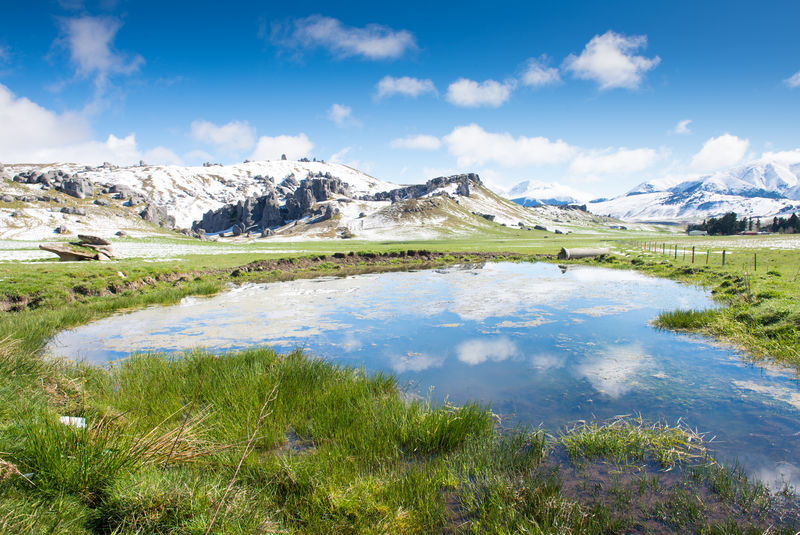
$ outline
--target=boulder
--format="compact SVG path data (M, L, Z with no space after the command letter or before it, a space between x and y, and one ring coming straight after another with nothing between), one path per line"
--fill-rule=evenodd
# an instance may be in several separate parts
M98 260L98 252L81 251L70 248L66 246L51 244L40 244L39 249L51 252L59 256L60 261L73 261L94 260Z
M120 230L116 232L115 235L121 237L127 237L128 235L128 233L123 230Z
M55 229L55 233L58 234L70 234L70 232L66 226L62 225L60 225Z
M8 203L14 202L15 200L13 196L9 195L2 195L2 197L0 197L0 201Z
M110 206L112 204L106 199L95 199L94 202L95 205L106 207Z
M165 207L156 205L152 203L148 203L145 209L139 214L144 220L156 225L168 228L175 228L175 219L173 216L169 215Z
M112 244L109 240L96 236L92 235L78 234L78 238L83 244L87 244L101 246L109 246Z
M62 207L60 211L62 213L73 215L84 216L87 214L84 208L76 207Z
M88 179L79 177L73 177L62 182L60 189L66 194L81 199L94 195L93 187L91 183Z

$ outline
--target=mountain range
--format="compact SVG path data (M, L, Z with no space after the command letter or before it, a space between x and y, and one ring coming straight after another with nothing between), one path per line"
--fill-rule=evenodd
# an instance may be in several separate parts
M718 217L732 211L741 216L763 217L786 216L800 210L800 162L789 162L772 159L762 159L707 175L656 180L641 183L623 195L609 199L590 200L590 195L565 186L531 181L522 182L509 191L508 197L525 206L534 206L542 204L585 204L590 212L627 221L652 222L675 222L698 221L710 217Z
M376 239L421 239L458 236L507 228L568 233L574 230L606 230L616 222L580 210L546 206L530 209L494 193L474 173L435 178L423 184L400 185L382 181L345 165L318 161L277 160L248 162L232 165L207 164L202 166L146 165L120 167L107 163L97 167L74 164L17 164L0 167L0 239L24 239L37 240L82 234L143 236L176 230L199 237L239 236L280 240L343 238Z

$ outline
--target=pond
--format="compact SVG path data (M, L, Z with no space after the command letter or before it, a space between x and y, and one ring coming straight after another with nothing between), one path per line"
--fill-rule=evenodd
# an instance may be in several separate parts
M57 335L48 347L51 354L98 363L122 358L134 352L175 352L197 347L219 352L267 344L284 350L300 347L334 363L391 372L418 394L458 404L470 400L484 401L510 425L541 425L553 431L579 419L605 419L624 414L640 415L648 420L681 421L712 437L716 455L737 460L750 472L775 488L782 481L800 485L800 386L792 373L748 365L737 352L702 338L653 329L650 323L661 310L717 307L705 290L628 271L578 266L563 269L547 263L492 263L440 269L245 285L210 298L186 298L175 306L155 307L110 317Z

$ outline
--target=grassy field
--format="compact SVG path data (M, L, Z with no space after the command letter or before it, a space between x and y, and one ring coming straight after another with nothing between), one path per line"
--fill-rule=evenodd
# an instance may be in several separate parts
M192 255L169 261L124 260L106 264L0 263L0 292L4 308L0 327L0 533L796 533L800 526L797 499L788 489L775 495L736 467L717 464L694 431L678 426L632 419L582 423L564 430L506 429L485 405L437 406L404 393L390 376L337 367L299 352L281 356L263 347L223 357L198 352L178 357L142 355L108 369L48 360L39 353L43 343L55 332L120 310L176 301L187 295L215 293L231 283L427 267L473 260L530 260L566 247L606 245L618 252L613 258L583 263L630 269L707 286L723 306L715 311L667 311L657 319L661 327L697 330L750 348L754 358L769 358L800 369L797 337L800 252L785 238L690 239L674 235L619 234L558 237L529 236L402 243L309 242L276 245L283 253L248 252L248 245L235 254ZM85 429L63 424L59 416L84 418ZM183 240L154 240L153 247L168 247ZM695 264L682 254L695 246ZM721 247L726 249L726 266L721 265Z

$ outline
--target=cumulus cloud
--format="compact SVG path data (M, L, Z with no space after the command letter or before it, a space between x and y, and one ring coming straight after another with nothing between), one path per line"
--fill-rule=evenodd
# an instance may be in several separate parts
M691 132L689 124L693 121L689 119L685 119L678 122L674 128L673 133L681 135L690 134Z
M390 142L390 146L393 148L416 149L427 150L438 150L441 146L441 141L435 136L419 134L421 135L414 135L401 138L395 139Z
M496 362L500 362L516 356L520 353L515 344L507 338L485 339L479 338L466 341L456 348L457 355L459 360L469 365L475 365L483 363L490 360Z
M339 127L359 125L359 121L352 116L352 108L346 105L334 103L328 111L327 117Z
M109 17L86 17L70 18L61 21L61 27L63 35L60 41L68 49L71 61L75 66L77 74L83 77L94 77L96 87L101 90L107 85L109 77L116 74L130 74L138 70L145 61L140 55L129 55L118 52L113 48L113 41L121 26L120 20Z
M483 106L494 107L498 107L508 100L515 86L515 82L511 80L501 83L494 80L487 80L483 82L479 82L464 78L459 78L458 80L449 85L446 100L452 104L463 107L479 107Z
M561 82L560 74L557 68L549 67L549 59L545 54L537 58L532 58L528 60L521 76L521 80L524 86L541 87L556 84Z
M7 163L31 163L70 162L96 165L106 161L122 165L134 164L143 159L151 163L179 163L180 159L175 153L163 147L158 147L144 152L138 147L134 133L123 137L112 135L101 141L93 139L91 128L83 115L74 112L56 113L41 106L24 97L18 97L6 87L0 83L0 161Z
M800 71L799 71L795 73L795 74L788 78L784 80L784 82L787 86L791 88L795 88L800 87Z
M659 153L655 150L650 148L628 149L623 147L616 149L592 150L581 153L570 163L570 170L575 173L582 174L628 174L640 171L652 166L659 158Z
M415 38L412 33L406 30L395 30L379 24L369 24L362 28L345 26L339 19L318 15L313 15L306 18L296 19L285 25L273 25L272 41L279 45L297 50L320 48L325 48L334 55L341 58L356 56L372 60L395 59L400 57L410 50L415 50L417 47Z
M426 93L438 93L432 80L428 79L422 79L405 76L398 78L386 75L376 84L377 92L377 97L382 98L398 94L416 98L420 95Z
M701 150L692 158L691 167L697 171L711 171L735 165L741 162L744 157L749 146L749 141L727 133L720 136L708 139L704 144Z
M191 123L191 134L192 138L201 143L213 146L218 149L228 153L235 153L252 149L255 144L255 129L249 125L248 121L232 121L220 126L205 120L197 120Z
M284 153L288 159L295 160L309 155L313 149L314 145L303 132L295 136L283 135L273 137L263 136L258 139L255 149L249 159L254 160L273 160L280 159Z
M610 31L602 35L596 35L585 47L578 57L571 53L564 61L564 69L570 71L578 78L597 82L602 90L616 88L623 88L634 89L638 88L646 72L656 67L660 62L659 56L649 58L633 54L639 49L646 46L647 40L646 36L627 36Z
M522 136L515 138L510 133L489 133L475 123L467 126L456 127L452 132L442 139L451 154L457 157L457 162L460 167L468 167L474 165L481 165L492 162L511 167L518 166L552 164L562 163L572 158L577 150L562 140L553 141L544 137L530 137Z

